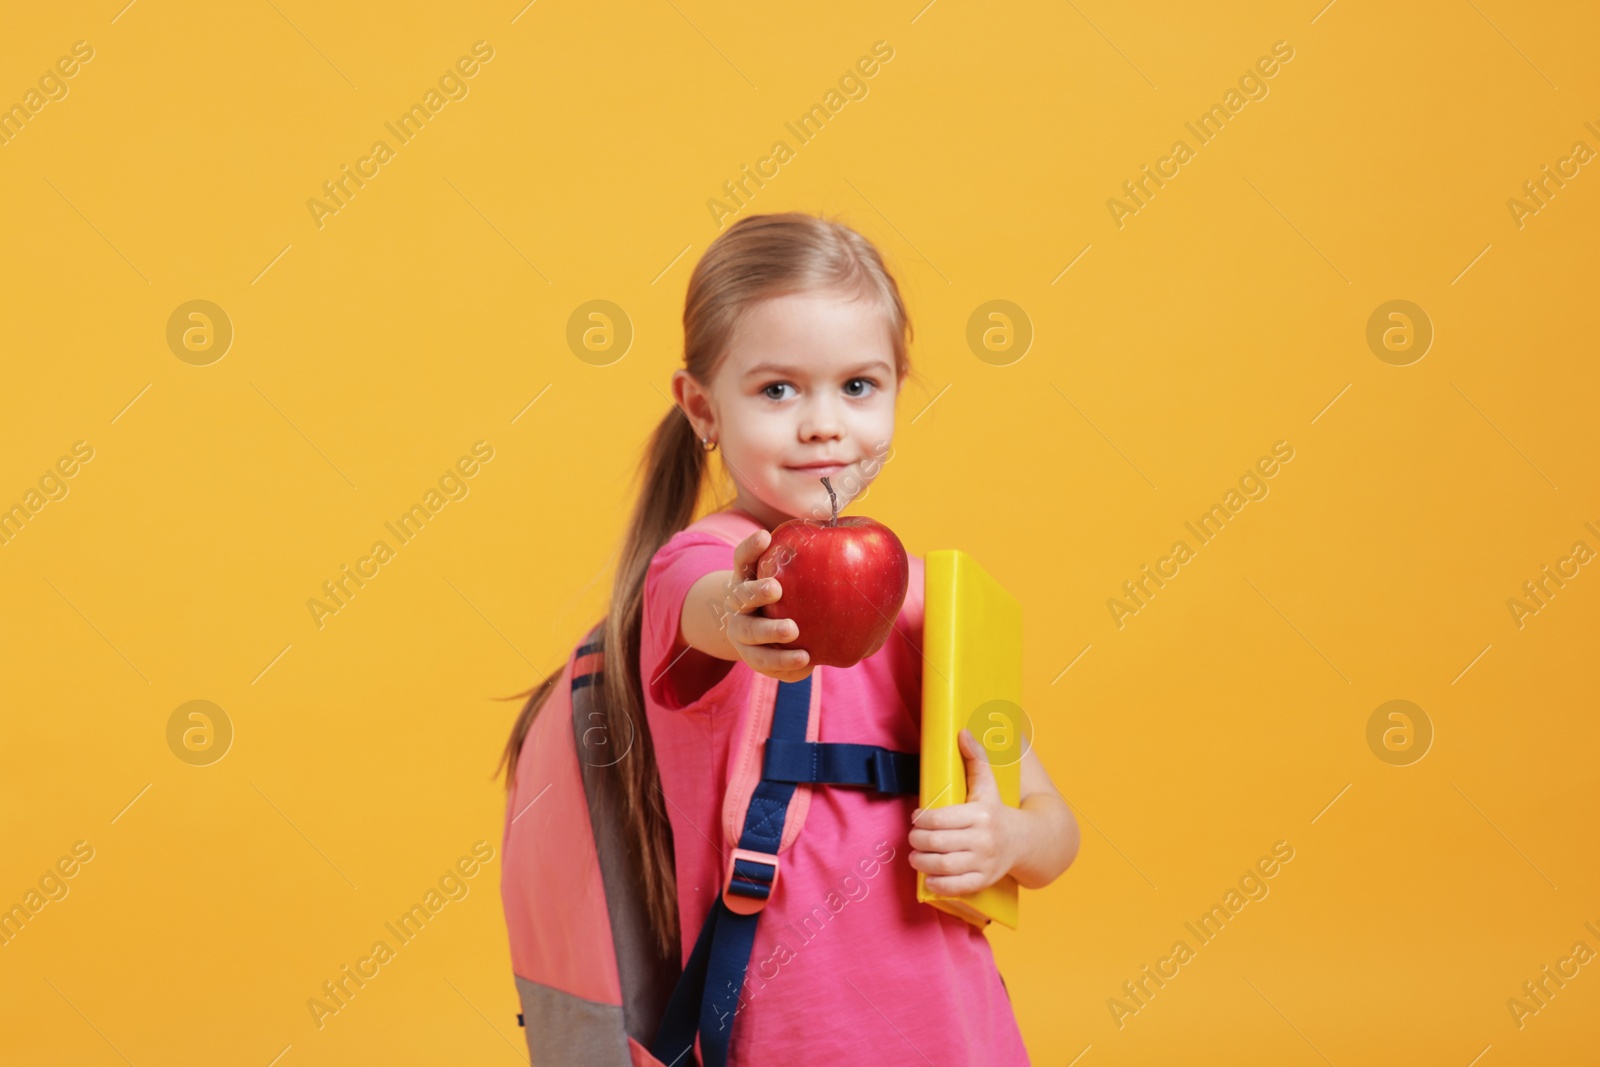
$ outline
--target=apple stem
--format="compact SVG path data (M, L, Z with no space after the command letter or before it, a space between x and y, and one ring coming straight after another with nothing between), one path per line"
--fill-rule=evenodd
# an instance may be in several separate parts
M831 518L830 516L829 526L837 526L838 508L837 498L834 490L829 481L828 477L822 477L821 481L828 493L830 498Z

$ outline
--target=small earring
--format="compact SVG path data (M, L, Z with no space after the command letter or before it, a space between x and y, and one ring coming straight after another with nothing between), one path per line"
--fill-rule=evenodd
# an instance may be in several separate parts
M708 436L702 438L703 446L706 452L714 451L717 447L717 443L713 441Z

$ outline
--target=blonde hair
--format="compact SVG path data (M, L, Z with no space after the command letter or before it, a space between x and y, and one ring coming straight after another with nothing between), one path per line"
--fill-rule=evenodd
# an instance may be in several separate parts
M674 405L653 431L640 466L641 492L625 534L602 635L606 654L601 693L608 737L634 737L628 756L606 768L621 798L629 843L641 877L649 918L663 957L680 950L671 826L662 803L658 769L646 719L639 663L645 574L654 555L673 535L690 525L708 473L708 455L685 414ZM896 283L872 242L842 222L798 212L751 215L734 223L709 245L689 279L683 316L685 370L703 385L708 385L723 362L738 318L757 302L790 292L826 290L875 301L885 313L899 381L909 374L910 321ZM554 674L542 684L512 698L528 697L503 752L500 766L510 790L523 743L532 720L548 698L556 679Z

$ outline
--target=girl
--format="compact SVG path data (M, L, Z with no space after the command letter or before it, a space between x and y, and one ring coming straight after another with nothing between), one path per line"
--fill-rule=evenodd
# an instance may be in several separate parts
M687 956L724 881L721 815L729 746L756 672L790 683L824 672L820 740L920 751L922 600L910 594L884 647L852 668L811 667L804 651L770 647L805 639L792 620L764 618L757 609L783 596L777 579L756 580L755 565L776 525L792 517L831 513L823 477L856 498L878 473L893 433L895 403L907 372L910 325L898 288L871 242L841 223L798 213L745 216L712 242L690 278L684 314L685 364L671 380L675 406L654 430L643 466L644 488L625 539L604 635L619 664L600 679L610 713L644 723L628 756L615 764L658 948ZM1028 1057L986 937L980 928L916 900L916 872L939 894L968 894L1010 875L1029 889L1047 885L1072 863L1079 843L1076 822L1034 752L1023 758L1020 808L1002 804L975 740L961 732L970 785L968 802L922 812L914 797L819 785L759 922L732 1030L730 1064L1026 1064ZM720 452L735 492L722 517L749 533L735 546L691 525L713 451ZM511 770L541 695L524 710L505 752ZM921 581L921 560L913 560L912 582Z

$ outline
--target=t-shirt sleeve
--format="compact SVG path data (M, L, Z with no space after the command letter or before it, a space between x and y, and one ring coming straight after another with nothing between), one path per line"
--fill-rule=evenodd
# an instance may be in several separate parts
M686 711L714 701L715 692L728 682L734 661L717 659L682 642L680 623L686 597L692 584L709 572L733 569L734 546L708 535L679 533L656 553L647 570L644 588L641 636L641 677L646 694L659 705L673 711ZM702 610L713 611L708 604Z

